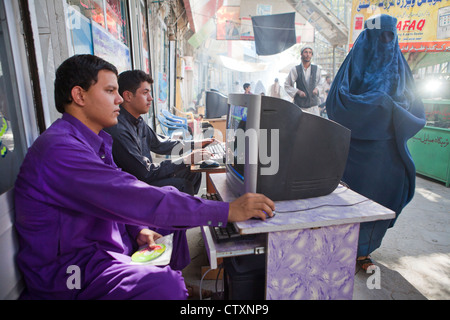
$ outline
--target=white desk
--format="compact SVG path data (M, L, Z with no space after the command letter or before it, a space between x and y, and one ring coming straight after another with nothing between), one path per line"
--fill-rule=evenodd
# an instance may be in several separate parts
M209 227L203 227L202 230L212 269L217 267L216 258L247 254L266 253L266 299L280 300L285 299L352 299L359 228L361 222L390 219L396 217L394 212L343 186L338 186L334 192L326 196L307 199L275 202L276 216L265 221L251 220L235 223L241 234L258 234L254 241L221 243L217 243L211 235ZM228 202L233 201L236 197L226 184L226 173L210 174L211 180L221 199Z

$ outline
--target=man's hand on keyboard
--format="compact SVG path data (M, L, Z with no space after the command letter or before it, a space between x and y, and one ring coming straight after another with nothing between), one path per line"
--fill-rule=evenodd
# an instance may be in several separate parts
M183 162L186 164L190 164L199 163L204 160L208 160L210 159L212 155L211 152L208 151L204 149L194 149L191 153L183 157Z
M258 218L262 220L266 220L266 212L269 217L273 217L273 212L275 208L274 202L262 194L248 193L230 203L228 221L233 222L245 221L251 218Z
M209 139L205 139L198 141L196 141L196 143L200 142L201 144L201 148L205 148L207 146L211 144L217 144L221 142L214 138L207 138Z

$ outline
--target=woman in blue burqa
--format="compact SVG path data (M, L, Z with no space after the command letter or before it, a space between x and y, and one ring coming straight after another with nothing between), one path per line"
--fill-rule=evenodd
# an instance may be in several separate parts
M365 28L360 35L340 68L330 89L326 104L328 117L351 130L351 141L347 165L342 180L353 190L396 212L396 219L361 223L357 257L358 264L365 270L371 270L374 266L369 254L379 247L388 228L392 227L402 210L412 198L415 190L415 167L407 146L407 140L414 136L425 124L425 117L423 103L417 95L411 71L399 48L396 26L397 19L387 15L379 15L369 18L365 23Z

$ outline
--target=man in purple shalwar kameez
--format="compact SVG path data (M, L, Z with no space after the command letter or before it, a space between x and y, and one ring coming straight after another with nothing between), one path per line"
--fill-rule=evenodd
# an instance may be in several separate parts
M155 235L148 227L178 230L204 225L221 226L233 221L243 221L253 217L265 219L264 211L273 216L274 203L262 195L248 194L230 203L205 200L185 194L172 187L153 187L120 170L113 161L111 152L112 140L102 129L116 124L122 99L118 92L116 67L93 55L79 55L68 59L57 69L55 83L55 100L57 108L63 115L38 138L28 151L15 185L16 226L20 245L17 261L24 277L27 289L23 298L36 299L187 299L187 292L181 272L173 270L168 266L132 265L130 256L139 245L147 244L154 245ZM70 285L72 277L79 275L79 286Z

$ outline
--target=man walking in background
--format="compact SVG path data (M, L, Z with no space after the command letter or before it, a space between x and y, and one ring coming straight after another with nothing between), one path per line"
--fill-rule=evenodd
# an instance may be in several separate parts
M285 82L284 87L287 93L295 100L292 101L304 111L320 116L319 104L319 90L318 86L320 81L320 74L321 70L318 66L311 63L313 52L312 48L307 46L301 49L301 57L302 63L292 68Z

